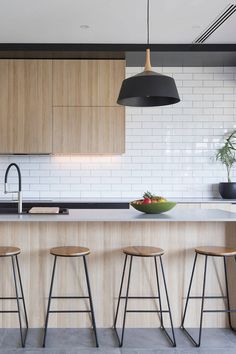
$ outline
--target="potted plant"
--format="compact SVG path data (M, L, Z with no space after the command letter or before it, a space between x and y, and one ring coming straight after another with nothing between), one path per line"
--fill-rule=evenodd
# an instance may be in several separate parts
M222 198L227 199L236 199L236 182L232 182L231 179L231 170L233 166L236 161L236 130L234 130L229 136L226 140L223 146L217 150L216 156L216 160L221 162L226 168L227 172L227 182L223 182L219 183L219 191Z

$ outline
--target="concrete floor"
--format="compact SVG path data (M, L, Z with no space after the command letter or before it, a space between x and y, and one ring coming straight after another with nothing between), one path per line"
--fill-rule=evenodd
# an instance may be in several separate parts
M19 330L15 329L0 329L0 354L21 354L25 353L30 354L90 354L186 354L236 354L236 334L227 329L204 329L201 348L195 348L181 330L177 329L175 330L177 344L177 348L170 347L169 343L164 334L158 329L127 329L125 335L124 344L123 348L118 348L116 338L112 329L98 329L100 348L94 348L94 339L92 331L88 329L49 329L48 332L46 348L41 348L42 338L42 330L38 329L30 329L27 336L26 348L20 348ZM197 334L196 330L192 330L192 334Z

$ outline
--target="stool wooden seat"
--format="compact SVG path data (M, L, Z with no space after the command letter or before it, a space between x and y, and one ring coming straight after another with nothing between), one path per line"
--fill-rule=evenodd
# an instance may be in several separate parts
M195 252L199 254L201 254L209 256L217 256L221 257L228 256L236 256L236 248L230 248L218 246L202 246L204 247L199 247L195 248Z
M17 247L9 246L0 246L0 257L12 256L17 255L21 253L21 249Z
M90 253L90 249L85 247L73 246L63 246L61 247L57 247L50 249L50 254L55 255L53 256L70 257L76 257L88 255Z
M131 256L147 257L151 257L160 256L164 254L164 250L160 248L148 246L132 246L123 249L123 253L124 253Z

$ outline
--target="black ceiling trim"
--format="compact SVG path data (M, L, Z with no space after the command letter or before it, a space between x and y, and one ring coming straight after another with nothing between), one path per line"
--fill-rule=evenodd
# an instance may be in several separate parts
M144 44L91 44L82 44L70 43L72 44L64 43L0 43L0 52L12 52L10 51L18 52L31 51L48 52L127 52L144 51L148 45ZM193 43L189 44L149 44L151 51L166 52L228 52L232 52L236 51L236 44L198 44Z
M0 43L0 59L65 59L69 60L78 59L126 59L126 66L143 66L145 59L145 54L146 44L83 44L43 43L39 44L9 43ZM236 44L189 44L150 44L152 62L153 66L236 66Z

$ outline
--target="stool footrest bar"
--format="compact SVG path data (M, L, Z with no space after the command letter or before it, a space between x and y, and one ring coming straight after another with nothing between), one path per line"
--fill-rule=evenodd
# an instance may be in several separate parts
M88 310L50 310L49 313L89 313L92 311Z
M169 311L167 310L161 310L163 311L157 310L128 310L125 312L130 313L169 313Z
M205 312L212 313L210 312L215 313L219 312L226 313L236 312L236 309L231 309L233 310L203 310L203 312Z
M129 296L128 299L159 299L159 297L149 296ZM126 298L125 296L121 296L120 299L126 299Z
M89 296L51 296L51 299L89 299Z
M227 296L204 296L204 299L227 299ZM202 299L202 296L189 296L189 299Z
M17 297L0 297L0 300L16 300L17 298ZM21 297L18 297L19 300L20 298L21 300L24 298Z

